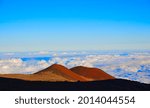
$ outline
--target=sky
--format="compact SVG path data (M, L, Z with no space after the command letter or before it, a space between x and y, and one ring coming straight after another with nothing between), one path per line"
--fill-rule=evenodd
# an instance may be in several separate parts
M55 50L103 50L140 49L150 49L150 1L148 0L93 0L0 0L0 52L34 51Z

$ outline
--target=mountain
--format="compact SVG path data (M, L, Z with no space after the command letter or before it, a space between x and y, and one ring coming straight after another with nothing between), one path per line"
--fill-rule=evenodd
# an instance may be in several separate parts
M63 66L61 65L55 64L45 69L33 74L1 74L0 77L9 78L19 79L23 80L32 81L50 81L54 82L59 81L72 81L70 82L75 81L87 81L87 79L75 73Z
M73 72L67 68L63 66L58 64L55 64L45 69L34 74L34 75L38 75L42 76L49 77L50 74L55 74L62 77L66 79L66 81L87 81L87 78L84 77L77 74ZM60 79L56 80L59 81L59 80Z
M91 68L80 66L79 66L69 69L79 75L89 78L93 80L102 80L115 79L114 77L106 73L102 70L97 68Z
M6 91L19 91L17 90L26 91L30 91L34 90L43 91L102 91L111 91L115 90L120 91L129 91L140 90L140 91L147 90L145 91L150 90L150 84L145 84L138 82L128 80L118 79L117 79L110 75L104 72L103 70L95 68L91 68L80 66L79 66L69 69L63 66L58 64L55 64L45 69L33 74L0 74L0 92L1 90Z
M71 69L69 69L61 65L57 64L54 64L49 67L36 73L32 74L1 74L0 77L9 78L19 79L23 80L32 81L53 81L51 82L62 81L74 82L79 81L89 81L102 80L113 79L115 78L107 74L103 71L99 69L93 68L80 67L76 67Z

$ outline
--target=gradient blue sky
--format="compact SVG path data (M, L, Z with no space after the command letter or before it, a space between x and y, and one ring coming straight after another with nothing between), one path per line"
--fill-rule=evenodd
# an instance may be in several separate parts
M0 0L0 52L27 51L53 50L105 50L128 49L150 49L150 0L87 0Z

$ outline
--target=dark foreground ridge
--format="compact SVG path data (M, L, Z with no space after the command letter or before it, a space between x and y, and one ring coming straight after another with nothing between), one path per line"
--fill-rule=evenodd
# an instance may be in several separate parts
M27 81L15 79L7 78L0 78L0 91L150 91L150 84L145 84L133 81L125 80L121 79L117 79L107 80L99 81L81 82L56 82L34 81Z

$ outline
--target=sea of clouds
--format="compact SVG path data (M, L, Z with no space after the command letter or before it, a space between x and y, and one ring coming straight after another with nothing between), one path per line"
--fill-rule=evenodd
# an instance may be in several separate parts
M53 64L58 63L56 64L61 64L69 68L75 67L76 66L82 66L95 67L99 68L112 75L118 78L131 79L129 80L139 81L145 83L149 83L150 85L150 51L120 51L114 50L116 51L46 51L34 52L14 53L0 53L0 74L17 73L31 74L48 67Z

